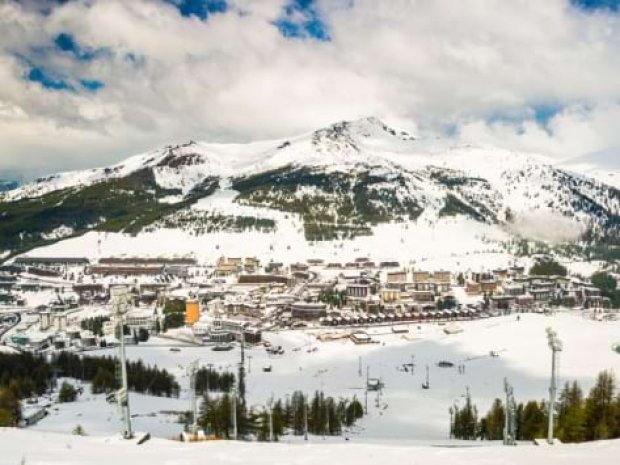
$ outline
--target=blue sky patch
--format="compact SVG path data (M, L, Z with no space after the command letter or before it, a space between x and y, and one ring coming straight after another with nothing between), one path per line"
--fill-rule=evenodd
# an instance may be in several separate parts
M57 76L55 76L51 73L40 67L35 66L30 69L26 76L29 81L34 82L41 84L44 88L54 90L73 90L72 86L65 80Z
M163 0L170 4L171 4L177 8L182 16L187 17L195 16L203 20L207 19L211 14L220 13L225 13L228 9L228 3L224 0Z
M73 92L77 90L81 90L91 92L97 92L105 86L104 82L96 79L77 79L77 82L64 76L61 76L43 67L28 63L29 69L24 77L28 81L40 84L45 89L56 91L66 91Z
M71 34L61 33L54 40L54 45L60 50L72 54L77 59L81 61L89 61L97 57L97 55L103 52L103 49L94 50L87 47L80 46Z
M331 39L328 31L328 27L321 17L320 12L314 0L290 0L283 8L281 16L273 23L284 37L291 38L310 38L321 41L328 41Z
M539 105L536 105L533 107L534 117L537 122L542 125L546 126L552 118L556 116L562 110L562 106L551 104L543 104Z
M80 83L84 89L95 92L95 91L99 90L104 87L104 83L102 81L96 80L80 79Z
M616 12L620 11L620 0L571 0L571 3L576 7L583 10L587 11L606 10Z

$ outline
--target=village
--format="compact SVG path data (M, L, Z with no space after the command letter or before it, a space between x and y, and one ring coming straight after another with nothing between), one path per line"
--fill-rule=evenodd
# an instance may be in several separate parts
M38 353L66 350L90 350L119 344L110 304L110 288L123 285L128 289L132 305L125 319L125 340L132 345L156 333L169 339L197 345L212 345L215 350L227 350L242 339L247 344L262 343L264 332L301 329L317 329L321 338L335 337L332 329L338 329L337 337L349 337L356 343L374 342L365 329L383 325L394 332L407 332L407 325L429 323L445 325L445 331L460 331L457 322L523 312L549 313L560 307L578 309L597 318L616 319L616 314L607 297L586 278L577 276L530 274L523 265L471 273L411 269L395 261L374 262L363 257L347 264L310 259L305 263L262 263L255 257L221 257L215 264L203 265L190 258L170 259L142 258L102 258L94 263L79 257L33 257L24 256L0 268L0 334L3 344L20 350Z

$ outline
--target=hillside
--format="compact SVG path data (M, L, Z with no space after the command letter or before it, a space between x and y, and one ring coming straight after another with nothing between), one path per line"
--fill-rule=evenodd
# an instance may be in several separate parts
M138 155L110 167L52 175L0 195L0 256L7 256L91 231L137 235L173 229L195 237L212 237L213 233L256 232L274 237L292 230L300 233L300 239L310 244L349 240L378 235L382 225L401 225L410 234L448 224L476 224L481 234L502 235L505 242L513 233L528 238L562 241L576 240L585 234L596 241L616 237L620 227L620 190L575 172L556 167L545 157L480 146L450 146L422 140L391 128L373 117L351 122L341 122L294 138L243 144L217 144L190 142ZM289 235L281 236L286 242L297 240ZM472 238L462 237L465 247Z

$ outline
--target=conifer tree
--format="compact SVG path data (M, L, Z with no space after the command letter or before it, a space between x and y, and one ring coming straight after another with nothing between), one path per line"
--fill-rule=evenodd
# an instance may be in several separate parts
M585 404L585 416L586 440L594 440L611 438L616 430L614 404L615 380L612 374L607 371L603 371L598 377L595 385L591 390Z
M558 418L557 437L563 442L582 442L585 438L585 415L583 393L576 381L571 384L566 383L560 395Z

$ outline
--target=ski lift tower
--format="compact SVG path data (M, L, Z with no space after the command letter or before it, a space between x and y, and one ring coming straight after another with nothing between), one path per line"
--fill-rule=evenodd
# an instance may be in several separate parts
M131 425L128 392L127 371L125 349L124 326L125 316L128 310L129 299L128 294L128 289L124 286L112 286L110 292L111 296L113 313L116 319L120 343L119 345L118 368L120 375L121 388L117 391L117 402L121 411L123 424L122 437L130 440L133 436Z
M190 410L192 414L192 423L190 429L191 435L195 438L198 433L198 418L197 411L196 388L196 376L198 369L198 360L195 360L188 366L187 371L190 381Z
M548 338L548 345L552 352L552 358L551 375L549 391L548 422L548 430L547 441L550 445L554 443L553 432L554 415L555 411L555 403L557 388L557 354L562 351L563 346L555 331L548 327L546 330Z
M516 445L516 403L514 397L514 393L512 385L509 384L508 380L504 377L504 388L506 396L505 419L503 445Z

